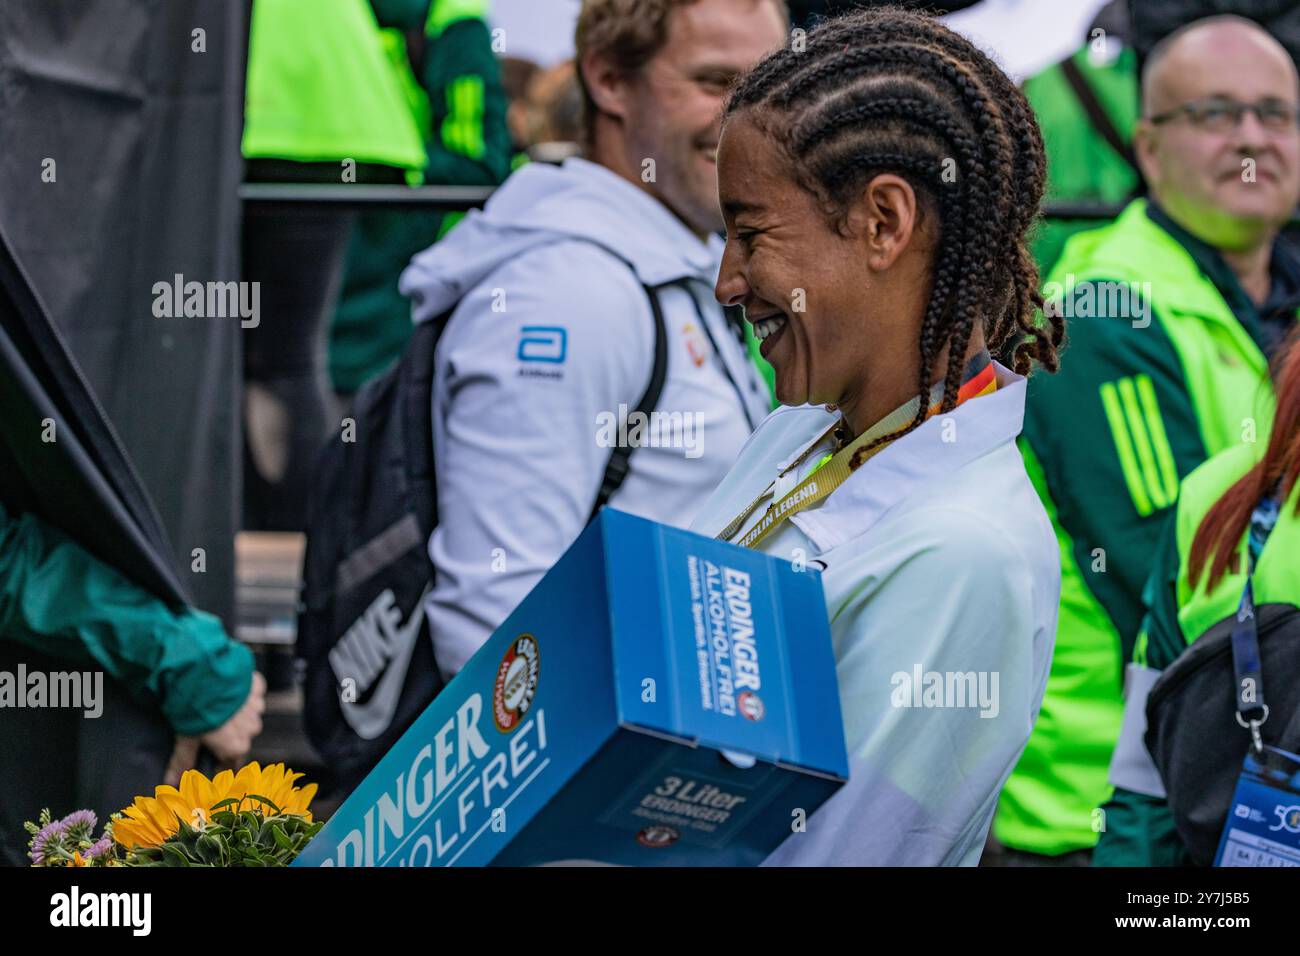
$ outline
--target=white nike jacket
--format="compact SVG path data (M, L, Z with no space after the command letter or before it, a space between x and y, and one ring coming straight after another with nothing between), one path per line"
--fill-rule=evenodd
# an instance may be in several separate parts
M437 577L426 605L439 666L447 678L456 673L578 536L591 510L610 453L624 419L648 386L654 359L654 322L643 284L681 283L660 292L667 328L667 373L656 420L646 421L627 478L611 501L618 509L682 527L725 474L753 428L770 409L768 392L712 294L724 243L716 236L703 243L654 198L605 168L579 158L557 167L531 164L514 173L480 212L472 212L441 241L415 257L400 279L417 323L436 317L460 301L436 349L433 412L439 522L428 544Z

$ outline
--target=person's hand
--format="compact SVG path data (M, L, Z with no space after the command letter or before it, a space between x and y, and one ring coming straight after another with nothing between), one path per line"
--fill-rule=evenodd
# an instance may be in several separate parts
M232 717L219 727L202 735L199 739L211 751L218 762L227 765L232 765L242 760L251 750L252 741L262 730L261 716L265 709L266 682L260 672L254 671L251 689L248 697L242 706Z
M219 764L232 766L240 762L250 752L252 740L262 731L261 715L264 711L266 684L262 675L254 670L249 695L238 711L222 725L200 736L178 736L164 775L164 783L177 788L184 771L195 768L200 745L206 745Z
M164 783L174 788L179 786L181 777L185 771L194 768L197 761L199 742L198 737L180 736L175 739L175 744L164 775Z

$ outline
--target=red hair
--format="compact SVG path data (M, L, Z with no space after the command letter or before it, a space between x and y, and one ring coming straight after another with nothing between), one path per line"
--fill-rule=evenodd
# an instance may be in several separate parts
M1236 557L1237 546L1248 529L1251 516L1258 502L1275 486L1280 486L1280 500L1285 503L1300 477L1300 329L1289 337L1288 344L1277 361L1276 387L1277 407L1270 439L1263 459L1233 485L1211 508L1203 519L1194 538L1189 559L1189 579L1194 587L1208 564L1209 572L1208 589L1212 590L1220 581ZM1295 511L1300 515L1300 501Z

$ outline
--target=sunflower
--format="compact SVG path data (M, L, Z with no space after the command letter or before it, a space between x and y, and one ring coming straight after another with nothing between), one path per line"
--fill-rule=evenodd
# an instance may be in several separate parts
M232 797L243 801L239 807L232 806L222 809L249 809L267 816L274 811L257 800L244 800L251 794L272 801L282 812L302 815L310 823L311 817L308 807L317 790L316 783L298 789L293 783L304 774L291 772L282 763L263 768L255 761L235 772L224 770L210 780L198 770L187 770L182 776L179 789L166 785L156 787L154 797L138 797L113 824L114 839L124 846L157 847L178 832L180 819L195 827L205 825L214 806Z
M313 783L301 788L294 786L295 781L304 776L286 768L283 763L262 767L255 760L241 769L234 779L229 796L246 797L252 794L269 800L283 813L300 814L310 823L312 818L308 806L319 788ZM267 815L275 811L256 800L248 800L242 808L250 808Z

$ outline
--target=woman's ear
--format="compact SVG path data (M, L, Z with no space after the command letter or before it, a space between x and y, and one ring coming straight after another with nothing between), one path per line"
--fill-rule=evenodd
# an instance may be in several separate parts
M866 265L874 271L888 270L911 244L918 229L918 204L915 192L908 182L897 174L883 173L872 178L865 186L858 201L850 208L846 217L846 232L863 243Z

